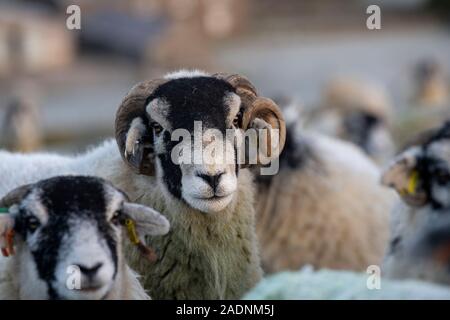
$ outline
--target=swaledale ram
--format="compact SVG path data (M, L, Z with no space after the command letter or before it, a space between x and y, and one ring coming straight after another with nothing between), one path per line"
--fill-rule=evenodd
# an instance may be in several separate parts
M305 265L311 265L316 268L347 269L361 271L373 264L381 264L388 241L389 233L389 212L396 196L392 191L380 184L381 173L377 166L357 147L350 143L303 129L296 109L285 109L287 128L285 147L280 157L280 172L274 176L257 176L257 233L261 246L263 269L270 273L286 270L296 270Z
M146 235L162 235L168 232L169 224L168 220L154 210L140 205L129 203L127 196L109 183L98 178L74 176L52 178L14 189L0 200L0 206L8 209L8 213L0 214L0 246L4 257L0 257L0 299L145 299L149 298L139 282L137 275L126 263L122 246L124 228L132 228L130 236L136 237L135 241Z
M383 183L395 189L402 196L392 212L391 230L392 234L390 244L383 267L383 271L387 276L395 278L415 278L450 285L450 121L441 127L423 134L397 157L385 172L383 176Z
M149 264L132 250L128 261L143 277L144 286L155 299L235 299L240 297L261 279L262 273L255 229L254 191L253 178L246 165L241 165L236 155L241 154L240 145L227 136L215 139L200 132L201 146L194 146L195 151L201 152L215 143L225 145L230 154L219 153L211 154L212 160L201 164L179 163L171 159L172 151L179 142L171 140L172 133L177 129L182 129L193 136L196 121L201 121L204 130L213 129L223 134L227 129L242 137L249 130L255 128L268 132L275 129L279 130L279 140L266 139L266 150L275 150L271 154L271 158L277 158L284 145L285 124L278 106L269 99L258 96L253 85L242 76L183 71L167 75L163 78L140 83L127 94L118 110L116 118L116 142L109 141L85 154L75 157L66 157L48 154L23 155L0 152L0 174L2 181L0 195L20 184L31 183L43 178L63 174L86 174L105 178L128 194L133 201L153 208L161 212L171 222L171 231L164 237L147 239L147 244L155 249L159 258L155 264ZM278 152L272 146L278 145ZM260 160L257 156L256 167Z

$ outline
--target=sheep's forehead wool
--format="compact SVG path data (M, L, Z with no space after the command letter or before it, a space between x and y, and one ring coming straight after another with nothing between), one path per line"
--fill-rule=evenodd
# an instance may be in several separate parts
M189 70L184 69L176 71L167 74L164 78L167 79L189 78L197 77L202 76L209 76L209 74L203 71L195 69L196 70Z
M78 214L82 212L88 212L94 216L98 215L103 216L106 208L106 198L105 200L103 185L93 178L80 179L76 177L73 178L68 177L64 178L57 178L54 180L47 180L38 185L41 190L42 195L41 199L43 203L50 211L52 215L57 216L61 215L66 216L68 213L73 214Z
M122 202L126 200L126 196L121 192L116 190L106 182L97 178L69 176L53 178L37 183L25 200L20 206L20 210L16 218L16 227L17 231L27 243L36 266L39 277L48 284L48 292L51 299L59 297L54 285L57 267L68 261L59 261L63 257L67 257L74 248L72 239L75 233L82 236L90 246L103 248L103 253L108 255L114 266L114 276L117 271L118 258L117 253L118 230L114 229L108 221L113 212L120 209ZM35 231L30 230L27 224L31 215L39 219L41 226ZM93 228L82 228L88 223ZM40 218L45 214L45 219Z
M156 98L163 99L169 107L167 113L167 120L173 129L182 128L194 132L194 121L202 121L203 127L210 128L215 128L225 132L228 114L230 113L230 104L224 103L224 100L229 93L235 93L234 89L230 84L223 80L212 77L202 76L188 78L179 78L171 80L157 88L149 99L149 102Z

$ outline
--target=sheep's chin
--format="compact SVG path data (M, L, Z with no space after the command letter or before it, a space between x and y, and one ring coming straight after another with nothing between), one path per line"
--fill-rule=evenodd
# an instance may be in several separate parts
M111 289L111 284L108 284L101 287L95 289L83 290L79 290L75 289L71 290L66 288L65 285L58 285L56 289L58 294L59 298L67 300L99 300L103 299L107 296Z
M223 211L232 201L233 197L233 193L223 197L206 199L193 197L189 195L184 196L185 201L192 207L204 213L211 214L217 213Z

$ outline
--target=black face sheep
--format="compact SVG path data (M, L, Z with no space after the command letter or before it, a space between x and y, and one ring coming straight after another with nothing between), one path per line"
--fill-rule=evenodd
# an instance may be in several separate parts
M394 152L394 146L393 139L390 132L390 125L392 121L393 111L386 92L380 88L349 78L339 78L330 82L325 88L323 101L320 106L309 113L307 124L310 129L354 143L379 164L383 164L393 156Z
M258 282L262 274L255 231L254 190L252 175L246 167L265 163L266 159L276 159L283 148L285 135L284 121L278 106L271 100L258 96L253 85L243 76L182 71L136 85L123 100L116 117L116 142L109 141L85 154L77 157L62 157L57 155L39 154L25 156L0 152L0 172L6 187L12 188L19 182L32 182L45 176L74 173L100 176L110 181L127 193L133 201L155 208L167 217L171 224L171 232L166 236L146 241L158 252L159 260L150 265L131 252L129 262L143 275L145 287L151 292L153 298L170 299L201 299L238 298ZM247 154L239 142L225 133L232 131L238 139L256 130L266 133L279 131L278 139L273 135L263 134L261 139L252 144L258 152ZM195 162L195 154L206 155L206 161ZM243 149L245 158L256 160L242 162L238 159ZM193 149L193 160L183 161L184 155L191 154ZM274 152L260 153L262 149ZM266 158L260 157L263 153L269 154Z
M140 241L139 236L164 234L168 232L169 222L155 210L140 205L129 203L126 195L105 181L98 178L75 176L53 178L13 190L0 201L0 206L9 208L8 213L0 214L0 246L5 257L0 258L0 299L148 299L147 294L141 286L135 273L126 265L122 245L124 229L128 228L129 235L136 243Z
M430 265L437 266L434 259L422 259L413 252L418 252L420 248L428 248L424 251L430 253L446 248L445 227L448 223L448 216L450 209L450 121L441 127L420 136L417 142L413 143L395 159L385 172L383 176L383 183L395 189L402 198L392 212L392 221L391 225L392 233L390 245L385 258L384 269L385 274L392 277L413 277L432 281L450 283L448 275L444 278L441 272L437 271L438 267L433 269ZM434 244L426 239L436 239ZM442 236L440 240L432 234Z

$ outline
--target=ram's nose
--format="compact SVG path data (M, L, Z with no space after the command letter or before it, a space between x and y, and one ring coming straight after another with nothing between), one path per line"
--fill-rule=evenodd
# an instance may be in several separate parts
M214 191L215 192L220 182L220 180L224 172L219 172L221 173L212 174L214 175L204 174L198 173L197 176L204 180Z
M76 264L76 265L79 269L82 275L86 277L90 280L95 279L103 265L103 263L99 262L89 266L82 264Z

